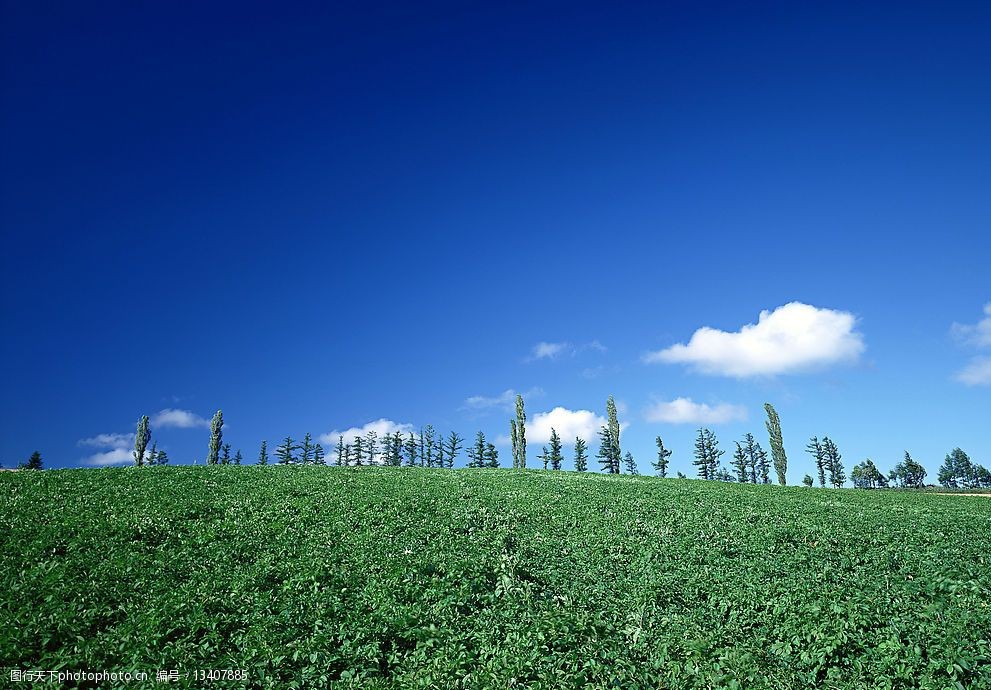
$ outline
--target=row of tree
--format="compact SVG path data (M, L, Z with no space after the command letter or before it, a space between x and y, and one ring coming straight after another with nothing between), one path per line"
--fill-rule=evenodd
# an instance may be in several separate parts
M417 433L396 431L379 438L374 429L347 442L342 434L338 439L332 463L339 466L384 465L452 469L465 440L454 431L443 437L429 423ZM701 479L770 485L770 472L773 467L778 483L784 486L787 466L779 416L770 403L765 404L771 458L751 432L736 442L731 464L732 472L721 466L720 459L724 454L714 432L707 428L700 428L695 442L693 463ZM906 452L905 458L885 476L869 458L854 467L849 478L857 488L922 487L928 472ZM599 431L599 449L596 455L602 472L640 474L632 452L622 453L617 407L612 395L606 401L606 423ZM991 473L958 448L948 454L938 473L938 482L947 488L991 488ZM833 439L813 437L805 448L814 459L819 487L842 487L847 479L841 455ZM329 464L324 447L308 433L298 442L289 436L273 451L277 464ZM153 442L149 416L142 416L137 425L133 455L135 466L168 464L168 454ZM231 456L231 445L223 442L223 412L219 409L212 418L206 464L242 464L243 456L239 449ZM510 420L510 435L514 468L526 468L526 416L523 398L518 394L515 401L515 418ZM472 445L467 448L468 467L499 467L498 450L479 430ZM564 463L563 440L552 427L549 443L537 457L544 469L561 470ZM657 435L657 460L650 463L659 477L667 477L672 452ZM575 471L588 472L588 444L582 437L575 437L573 459ZM37 450L21 468L42 469L41 455ZM257 464L269 464L267 442L262 440ZM802 483L812 487L816 482L808 473Z

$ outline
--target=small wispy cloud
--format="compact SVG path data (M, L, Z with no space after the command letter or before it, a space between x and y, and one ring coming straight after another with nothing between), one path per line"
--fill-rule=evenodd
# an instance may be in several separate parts
M977 357L972 359L964 369L957 373L956 379L968 386L983 385L991 385L991 357Z
M210 425L210 420L203 418L188 410L167 408L160 411L150 418L150 424L152 429L159 428L208 428Z
M726 403L719 403L711 406L705 403L696 403L690 398L680 397L670 401L658 401L647 408L644 414L646 421L674 424L720 424L735 421L741 421L747 419L747 411L745 407Z
M477 412L484 412L495 409L509 411L514 408L516 396L520 394L525 399L544 395L544 391L538 387L534 387L521 393L513 389L508 389L496 396L485 396L479 395L471 396L465 400L461 409Z
M577 344L568 341L556 342L541 341L534 345L525 361L530 362L545 359L552 360L567 356L573 357L583 352L590 351L604 353L608 349L597 339L589 342Z
M984 306L983 312L985 317L975 324L965 324L953 323L951 327L951 333L964 344L980 350L991 348L991 301ZM964 368L955 375L956 380L969 386L982 385L991 385L991 357L985 356L977 356L972 358Z
M109 447L126 447L132 445L134 441L134 433L128 434L107 433L103 434L99 434L93 437L81 439L77 442L77 446L83 446L104 448Z

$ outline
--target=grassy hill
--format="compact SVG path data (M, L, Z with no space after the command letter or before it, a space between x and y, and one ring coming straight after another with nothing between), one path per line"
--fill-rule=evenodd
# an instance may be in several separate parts
M71 669L150 672L150 681L101 687L215 687L506 688L608 687L693 688L991 688L991 499L916 493L788 488L557 472L372 468L219 466L2 473L0 486L0 666L32 670ZM157 670L245 669L248 683L187 679L166 685L153 682Z

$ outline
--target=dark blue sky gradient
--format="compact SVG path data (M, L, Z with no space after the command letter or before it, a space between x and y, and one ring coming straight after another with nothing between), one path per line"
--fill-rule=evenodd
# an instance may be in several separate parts
M357 426L377 418L504 435L507 416L499 410L481 418L462 409L466 397L541 387L529 409L601 409L610 392L627 404L628 442L645 468L657 432L671 438L676 468L688 471L693 428L645 422L640 411L655 397L745 404L751 419L717 428L725 447L747 430L762 431L760 404L767 398L779 405L797 483L808 462L800 451L811 432L836 438L850 465L868 455L887 468L908 448L933 472L943 453L960 444L977 460L991 464L989 389L952 380L974 353L949 337L952 322L975 323L991 296L991 7L981 3L822 3L526 4L80 3L4 2L0 24L0 197L2 301L0 462L9 467L39 448L52 466L76 466L93 450L76 446L79 438L132 431L137 416L173 406L207 417L222 406L231 442L253 459L259 441ZM724 379L639 361L643 352L685 341L702 325L736 331L760 312L795 300L857 314L868 348L860 364L769 380ZM609 348L553 362L524 362L536 341L597 341ZM155 435L179 462L203 459L205 431L173 428Z

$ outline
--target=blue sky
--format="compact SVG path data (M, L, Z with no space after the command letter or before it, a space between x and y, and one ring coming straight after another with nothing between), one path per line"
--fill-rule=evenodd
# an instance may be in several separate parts
M545 412L530 434L532 465L542 427L592 428L612 393L620 403L624 443L646 471L658 433L674 451L673 469L691 473L692 438L702 423L715 429L725 450L749 430L766 440L761 405L770 400L781 414L792 484L813 467L803 448L812 434L834 438L848 466L867 457L888 469L908 450L934 474L944 454L959 445L976 461L991 464L991 278L991 90L991 9L978 4L702 3L469 5L263 4L3 3L0 195L2 301L0 462L11 467L38 448L50 467L72 467L118 459L140 414L152 415L154 436L177 463L205 458L208 417L222 407L227 441L253 459L261 440L337 433L376 421L507 435L510 391L525 392L531 419Z

